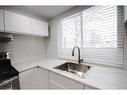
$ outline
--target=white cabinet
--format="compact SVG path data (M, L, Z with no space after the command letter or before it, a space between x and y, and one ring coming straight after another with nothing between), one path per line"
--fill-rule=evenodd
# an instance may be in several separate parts
M10 33L25 34L32 34L31 31L31 19L30 18L16 13L8 11L5 10L4 12L5 26L5 31Z
M34 19L33 18L31 22L32 22L31 26L33 26L31 28L33 29L31 29L33 34L39 36L48 36L49 35L48 32L48 23L38 20Z
M44 69L39 67L38 70L38 74L39 76L37 78L39 85L39 89L48 89L48 71Z
M41 68L34 68L23 72L19 74L20 84L20 88L23 89L48 89L48 71Z
M47 37L49 35L48 30L48 24L49 23L45 22L35 19L31 18L17 13L5 10L4 11L4 16L2 10L0 10L0 22L1 20L0 25L0 30L5 27L5 32L19 34L26 34L35 35L43 37ZM5 23L6 24L3 24L3 20ZM2 26L5 25L4 27Z
M37 68L33 68L20 73L19 76L20 84L20 88L23 89L81 89L79 90L87 89L85 90L92 89L98 89L91 86L82 84L83 83L78 83L78 82L63 76L56 73L51 72L40 67L35 67Z
M39 88L38 83L37 77L39 76L38 73L38 69L36 68L34 68L23 72L19 74L20 86L21 89L38 89Z
M3 11L4 10L0 9L0 32L3 32L4 30L4 22L3 15Z
M97 88L87 85L84 85L84 89L87 90L97 90Z
M81 84L77 82L67 78L58 74L51 72L49 72L49 89L83 89L84 86Z
M64 88L61 84L59 84L55 81L51 79L49 79L49 89L66 89L68 88Z

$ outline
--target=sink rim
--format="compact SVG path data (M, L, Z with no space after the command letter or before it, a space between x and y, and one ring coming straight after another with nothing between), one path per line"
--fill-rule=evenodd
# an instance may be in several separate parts
M78 65L79 63L76 63L76 62L70 62L69 61L62 64L56 66L57 66L53 67L54 69L59 70L64 72L67 72L68 74L72 74L77 76L81 78L85 78L91 70L94 67L91 65L80 63L81 65L83 65L83 66L88 66L90 68L86 72L81 72L82 73L82 75L80 75L75 73L72 73L72 72L58 68L57 68L65 64L67 64L67 63L72 63L72 64L75 64ZM77 71L78 72L76 69L75 71ZM80 72L80 71L79 72Z

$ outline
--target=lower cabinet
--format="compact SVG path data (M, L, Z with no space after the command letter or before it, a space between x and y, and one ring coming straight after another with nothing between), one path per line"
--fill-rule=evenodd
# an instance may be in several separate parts
M48 71L41 68L34 68L23 72L19 74L20 86L21 89L47 89L48 87Z
M84 85L84 89L87 90L99 90L99 89L88 85Z
M21 89L80 89L80 90L84 89L88 90L86 89L96 89L94 88L93 87L84 85L73 80L68 78L56 73L52 72L51 72L40 67L35 67L37 68L33 68L25 71L19 74L20 86Z
M49 89L67 89L65 87L60 84L59 85L56 81L49 79Z
M48 70L46 70L42 68L38 68L38 71L39 75L38 73L39 77L38 75L37 80L39 84L39 89L48 89Z
M58 74L51 72L49 72L49 89L82 89L85 87L83 85L72 80Z

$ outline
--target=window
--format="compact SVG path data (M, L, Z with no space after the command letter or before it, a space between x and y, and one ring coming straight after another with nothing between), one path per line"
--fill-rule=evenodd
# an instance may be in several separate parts
M80 47L82 51L82 55L84 59L84 61L88 62L104 64L123 64L123 7L115 6L95 6L78 13L74 15L61 20L61 26L62 32L60 33L59 50L59 57L69 58L70 55L71 57L71 52L73 47L76 46Z
M62 21L62 27L63 35L62 33L63 37L63 48L71 48L75 46L80 46L81 44L80 45L81 39L81 25L80 14L77 14L68 19Z
M101 9L97 9L100 7L93 8L92 8L89 10L82 12L83 16L83 39L84 37L83 42L84 44L83 45L84 47L93 48L117 48L117 7L112 7L108 6L110 7L101 7L99 8Z

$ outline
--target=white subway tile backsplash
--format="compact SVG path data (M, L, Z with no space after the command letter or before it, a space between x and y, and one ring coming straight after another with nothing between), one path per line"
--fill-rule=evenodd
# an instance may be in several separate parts
M14 40L12 42L6 43L0 43L0 52L3 51L8 51L10 52L12 64L16 64L27 61L40 58L44 58L45 56L45 38L33 36L25 35L19 35L15 34L14 36L13 34Z

